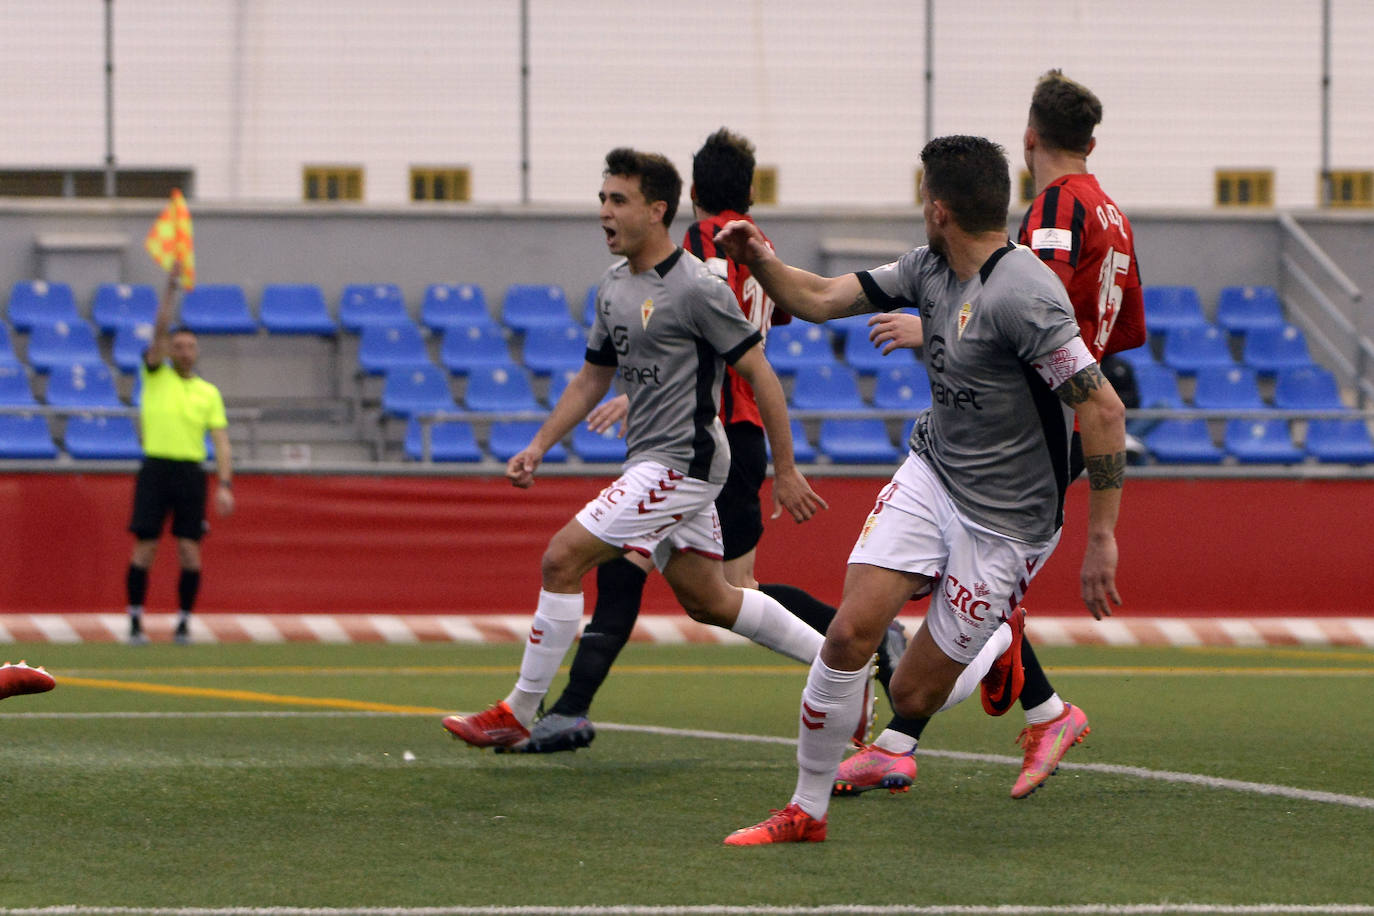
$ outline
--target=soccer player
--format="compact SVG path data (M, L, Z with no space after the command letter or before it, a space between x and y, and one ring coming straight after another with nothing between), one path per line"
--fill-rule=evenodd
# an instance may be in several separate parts
M683 186L675 167L663 156L620 147L607 154L600 196L600 221L611 254L622 256L601 278L585 362L528 446L509 460L506 475L516 487L528 488L545 452L588 414L619 375L628 390L627 458L622 475L590 502L550 540L541 564L542 587L517 682L505 700L474 716L444 718L445 728L474 747L516 747L526 741L537 710L575 636L583 611L581 580L586 571L631 551L652 558L691 618L728 629L806 664L818 653L822 637L762 592L730 586L723 575L721 531L714 500L729 472L730 452L719 417L721 389L727 362L752 384L773 450L778 503L799 523L826 506L795 466L783 390L763 355L760 331L743 316L728 286L697 258L674 244L668 232Z
M0 700L17 695L47 692L55 687L55 679L40 666L34 668L22 660L16 664L6 662L0 666Z
M716 240L733 258L747 262L768 293L793 314L813 321L917 305L923 322L934 405L917 416L906 461L879 495L849 559L842 604L811 670L801 699L796 790L787 806L764 821L727 836L726 845L821 841L826 837L827 811L835 775L861 707L867 660L890 623L910 597L931 593L930 609L892 678L892 695L899 715L925 718L970 696L986 672L970 663L984 657L1059 540L1073 423L1077 415L1091 487L1087 543L1081 574L1083 601L1098 619L1120 600L1115 581L1117 550L1114 534L1124 476L1124 408L1083 341L1063 286L1030 250L1008 243L1005 228L1010 192L1009 167L1003 148L981 137L953 136L934 139L922 151L922 195L928 243L881 268L828 279L781 263L747 222L730 223Z
M1146 332L1141 285L1130 223L1088 170L1086 159L1097 145L1092 133L1102 117L1102 104L1090 90L1054 69L1040 76L1033 93L1023 144L1024 160L1038 191L1020 226L1019 242L1031 248L1064 283L1084 342L1095 359L1145 344ZM1010 792L1018 800L1031 794L1053 773L1066 753L1091 729L1081 708L1064 702L1055 692L1028 639L1022 639L1020 653L1024 672L1019 697L1027 725L1018 738L1024 749L1022 768ZM834 793L848 796L880 787L904 792L917 775L914 753L927 720L895 717L871 745L845 760L837 774ZM873 318L871 338L885 350L922 345L920 317L892 312ZM991 677L982 684L983 705L990 715L1003 715L1017 698L1014 670L1011 677ZM1080 436L1075 432L1071 454L1070 480L1076 479L1084 468Z
M731 455L729 474L715 502L722 529L724 573L730 585L761 589L822 634L837 611L795 586L757 583L754 573L755 551L764 529L759 493L768 472L763 423L751 386L735 369L727 367L719 411ZM589 745L596 733L588 715L592 700L634 628L651 562L631 552L597 567L597 602L571 662L568 685L533 727L531 737L520 749L532 753L567 751ZM749 219L755 158L753 144L746 138L723 128L710 135L694 156L690 193L695 219L686 232L682 246L705 263L709 270L727 282L743 315L765 338L773 321L774 304L746 267L718 253L713 236L730 221ZM896 624L879 646L878 679L885 687L907 641ZM587 418L596 431L606 430L623 419L627 400L623 395L596 407ZM780 323L791 320L785 312L779 315Z
M172 519L171 529L177 543L180 572L178 584L179 613L173 636L178 643L189 643L189 622L200 586L202 563L200 542L207 528L205 519L207 480L203 465L207 456L204 438L208 432L214 444L217 484L215 496L217 512L225 518L236 508L232 488L232 456L223 401L219 390L194 371L199 353L197 335L185 328L172 329L180 277L175 269L170 274L155 318L153 337L140 365L140 414L144 459L136 477L130 530L136 539L126 577L131 646L147 644L142 622L150 568L155 558L159 536L169 514Z

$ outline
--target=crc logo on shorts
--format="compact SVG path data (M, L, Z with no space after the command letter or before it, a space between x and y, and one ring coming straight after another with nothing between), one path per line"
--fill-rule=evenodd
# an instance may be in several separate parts
M944 582L944 597L957 615L977 623L982 623L991 606L989 602L976 597L974 592L959 582L957 578L951 575L946 575Z

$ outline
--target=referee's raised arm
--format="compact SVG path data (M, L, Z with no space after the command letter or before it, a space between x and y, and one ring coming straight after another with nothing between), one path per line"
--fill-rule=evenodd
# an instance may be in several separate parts
M174 266L168 275L155 318L152 338L144 354L144 362L149 368L159 366L170 357L170 349L171 329L176 315L180 285L179 266Z

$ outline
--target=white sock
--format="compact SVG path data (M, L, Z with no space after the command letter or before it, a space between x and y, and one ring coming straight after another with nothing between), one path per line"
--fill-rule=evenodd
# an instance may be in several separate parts
M1052 721L1062 715L1065 707L1064 701L1055 692L1050 698L1035 706L1025 710L1026 721L1028 725L1040 724Z
M741 589L743 596L738 616L731 630L759 644L808 665L817 657L825 637L787 611L785 607L770 596L756 589Z
M994 632L979 652L957 679L949 697L940 708L940 712L950 709L971 695L975 691L994 663L1010 646L1012 638L1010 626L1004 622Z
M864 687L869 675L868 665L856 671L838 671L827 666L817 655L811 667L801 703L797 756L798 778L792 801L813 817L820 819L826 816L836 773L862 713Z
M576 636L583 611L583 598L581 594L558 594L541 589L537 608L525 646L518 681L506 700L517 720L527 727L533 722L539 703L547 693L566 653Z
M904 754L912 752L918 746L918 739L896 730L890 729L885 729L872 744L877 747L892 754Z

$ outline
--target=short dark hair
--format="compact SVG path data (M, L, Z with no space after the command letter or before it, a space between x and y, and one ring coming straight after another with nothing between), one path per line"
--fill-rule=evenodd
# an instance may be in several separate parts
M955 135L933 139L923 148L921 155L927 191L932 200L939 199L949 208L957 225L966 232L974 233L1006 229L1010 202L1010 185L1009 164L1004 150L999 144L982 137Z
M168 332L169 338L181 334L186 334L197 338L196 332L190 328L184 325L177 325L170 328Z
M662 221L665 226L670 226L675 215L681 198L682 182L680 175L671 161L661 154L641 152L627 147L612 149L607 155L603 177L618 176L639 179L641 192L649 203L663 201L667 205Z
M1061 150L1086 154L1091 146L1094 128L1102 121L1102 103L1091 90L1064 75L1060 69L1053 69L1041 75L1033 91L1029 120L1030 125L1043 140L1053 147Z
M693 158L693 181L698 205L711 214L728 210L743 214L747 212L751 203L751 190L755 166L755 149L750 140L723 127L707 138Z

